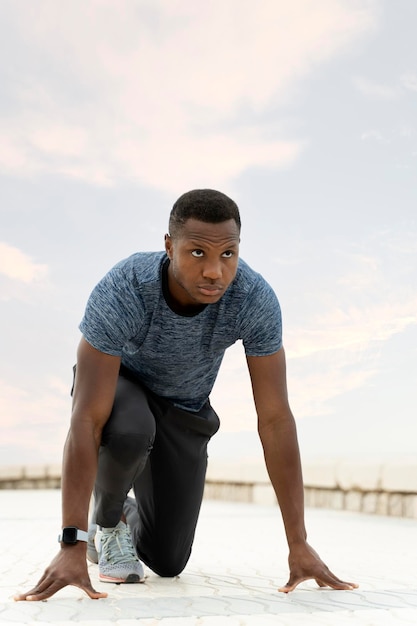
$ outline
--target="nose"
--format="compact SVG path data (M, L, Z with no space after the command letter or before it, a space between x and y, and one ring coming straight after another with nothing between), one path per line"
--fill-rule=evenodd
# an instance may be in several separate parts
M203 278L215 281L221 278L222 274L221 264L220 261L211 261L207 260L204 266L203 271Z

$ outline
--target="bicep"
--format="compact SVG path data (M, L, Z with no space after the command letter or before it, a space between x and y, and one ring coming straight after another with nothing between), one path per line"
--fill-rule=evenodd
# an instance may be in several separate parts
M102 428L106 422L112 410L121 361L120 357L106 354L93 347L82 337L77 352L77 364L74 385L72 417L73 422L88 420L92 422L95 427Z
M286 375L286 368L285 353L283 347L275 353L271 355L258 357L247 357L247 362L251 380L254 400L258 416L258 420L260 424L274 421L278 418L291 415L288 398Z

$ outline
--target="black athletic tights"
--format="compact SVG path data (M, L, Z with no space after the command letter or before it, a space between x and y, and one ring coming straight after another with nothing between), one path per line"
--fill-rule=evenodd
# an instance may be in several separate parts
M208 401L199 413L192 413L178 408L168 401L153 394L143 387L122 367L111 416L103 429L94 494L95 500L94 515L96 523L103 527L115 527L124 512L139 556L159 576L175 576L183 570L190 555L203 494L207 462L207 445L210 438L219 429L219 419ZM135 499L126 497L133 486Z

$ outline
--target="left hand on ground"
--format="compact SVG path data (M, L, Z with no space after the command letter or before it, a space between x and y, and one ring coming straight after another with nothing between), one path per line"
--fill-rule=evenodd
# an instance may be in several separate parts
M286 593L293 591L300 583L306 580L314 579L320 587L329 587L340 590L352 590L359 586L355 583L342 581L332 573L312 547L307 542L291 547L289 557L290 576L288 582L284 586L279 588L278 591Z

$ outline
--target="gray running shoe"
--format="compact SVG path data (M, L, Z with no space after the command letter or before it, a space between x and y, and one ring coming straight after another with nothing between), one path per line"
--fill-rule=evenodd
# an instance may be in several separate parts
M95 538L97 531L97 524L90 523L88 529L87 555L88 560L93 563L98 564L99 561L98 554L95 544Z
M116 527L112 528L103 528L97 531L95 537L95 544L98 555L99 574L99 578L101 582L122 583L138 583L144 581L144 572L143 567L137 556L135 549L133 545L129 528L124 522L120 521Z

